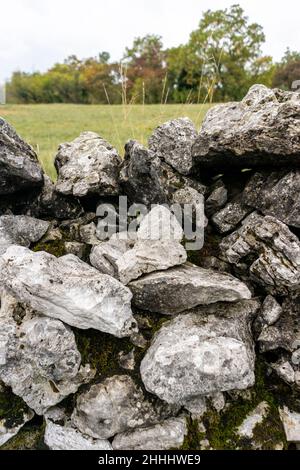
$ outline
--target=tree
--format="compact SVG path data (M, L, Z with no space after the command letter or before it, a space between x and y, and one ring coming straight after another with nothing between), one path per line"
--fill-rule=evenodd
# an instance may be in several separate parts
M251 69L261 54L261 47L265 39L262 27L255 23L250 23L242 8L238 5L234 5L228 9L213 11L209 10L205 12L197 30L192 32L187 45L169 50L167 61L169 71L174 80L173 86L177 92L183 89L193 89L200 99L206 98L211 99L213 94L215 100L225 101L229 99L239 99L243 97L247 90L251 81Z
M165 58L161 37L156 35L146 35L148 36L136 38L131 48L126 49L123 59L123 64L125 68L125 76L128 97L135 102L144 102L151 103L160 102L162 97L164 86L164 80L166 75Z
M299 89L299 84L295 83L300 80L300 53L295 51L290 51L290 49L287 49L280 63L277 64L273 78L273 86L287 90L294 90Z

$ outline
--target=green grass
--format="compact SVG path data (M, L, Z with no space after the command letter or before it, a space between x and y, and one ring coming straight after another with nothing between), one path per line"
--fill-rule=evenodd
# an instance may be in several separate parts
M40 105L10 105L0 106L0 116L7 120L25 140L31 144L36 151L45 170L54 179L55 173L53 162L59 144L74 139L83 131L90 130L98 133L116 147L123 156L125 142L130 139L135 139L144 144L148 143L147 139L156 126L170 119L186 116L192 119L198 129L210 105L193 105L189 104L177 105L117 105L113 106L107 105L100 105L42 104Z

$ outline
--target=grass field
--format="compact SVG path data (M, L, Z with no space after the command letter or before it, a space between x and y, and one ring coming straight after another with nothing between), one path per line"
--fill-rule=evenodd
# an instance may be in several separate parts
M19 134L34 147L46 172L54 179L55 173L53 162L59 143L72 140L85 130L95 131L115 146L123 156L125 142L130 139L135 139L145 144L154 127L170 119L185 116L190 117L198 129L210 105L135 105L117 105L113 106L105 105L96 105L92 106L65 104L39 105L10 105L0 106L0 115L13 125Z

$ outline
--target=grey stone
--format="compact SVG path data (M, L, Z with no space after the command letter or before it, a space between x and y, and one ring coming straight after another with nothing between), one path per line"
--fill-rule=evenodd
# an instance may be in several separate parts
M101 243L93 247L90 256L90 261L92 265L102 273L118 278L118 270L117 261L129 250L134 247L135 239L130 238L128 232L120 234L119 237L117 234L111 237L109 241Z
M265 172L255 173L246 187L243 194L243 201L248 205L260 211L265 215L271 215L288 225L300 228L300 171Z
M23 190L23 189L39 187L43 185L43 172L39 163L36 155L32 148L20 138L12 127L4 120L0 117L0 195L11 194Z
M44 252L33 253L29 249L12 245L0 259L0 281L19 301L27 303L37 311L51 317L59 319L72 326L83 329L93 328L120 337L130 336L136 329L136 323L132 315L130 304L132 296L130 290L113 278L102 274L73 255L68 255L58 258Z
M250 412L242 423L237 430L237 434L242 438L252 439L254 434L255 427L259 424L263 423L264 419L267 417L269 410L269 406L267 402L261 402L255 409Z
M167 122L155 129L155 130L149 139L149 148L160 158L166 162L183 175L188 175L191 171L193 162L192 161L191 148L197 136L197 132L193 123L189 118L179 118Z
M206 187L202 184L176 173L174 169L164 162L153 152L135 141L129 141L125 147L125 155L120 174L120 183L124 192L132 203L141 204L145 204L149 209L152 204L167 204L172 202L173 194L178 190L190 186L202 194L206 192Z
M81 259L83 259L86 250L86 246L84 243L76 242L65 242L64 245L66 254L71 254L76 256Z
M232 230L248 215L252 212L252 209L248 206L245 205L239 201L234 202L230 202L222 209L218 212L214 214L211 220L218 231L222 234L226 233Z
M272 369L273 369L280 378L288 384L292 385L295 381L295 372L290 362L284 359L281 359L275 363L271 364Z
M116 149L94 132L84 132L71 143L65 143L60 145L55 161L55 165L58 172L58 179L56 185L56 191L65 195L72 195L77 197L81 197L93 194L105 196L110 196L119 194L119 186L118 177L121 160Z
M224 185L220 185L220 186L213 190L212 192L207 199L205 205L207 215L210 216L212 215L224 207L227 202L228 198L228 192L225 186Z
M284 407L279 409L280 417L283 424L284 429L286 436L287 441L299 444L300 442L300 413L297 413L293 411L290 411L285 405Z
M126 370L134 370L136 365L135 354L135 348L134 348L128 353L120 352L119 355L119 366Z
M122 256L116 262L118 274L118 278L123 284L127 285L131 281L140 277L145 274L160 270L166 270L171 267L185 263L187 259L187 255L183 246L178 241L166 241L160 240L156 241L148 240L143 240L136 243L133 249L129 250Z
M105 440L94 439L88 436L84 435L70 425L61 426L52 422L47 419L44 440L46 445L48 446L50 450L54 450L77 451L82 450L87 451L91 450L98 451L100 450L105 451L109 451L113 449L109 441Z
M46 317L39 316L27 308L19 304L8 294L2 293L1 300L0 323L0 378L7 386L11 387L14 394L23 398L27 405L38 414L42 414L48 409L61 401L70 394L76 392L80 385L92 379L94 373L89 366L81 367L81 356L77 348L74 333L60 321Z
M44 177L44 185L40 192L33 202L30 206L29 210L31 214L37 217L53 217L60 220L72 218L73 219L79 217L83 213L83 209L78 199L70 196L66 196L56 191L54 184L46 174Z
M183 445L184 439L188 431L185 417L181 417L177 418L171 418L151 427L143 428L139 428L132 431L119 434L114 438L112 445L114 450L162 450L179 449Z
M198 136L192 150L195 166L230 171L233 167L248 168L272 166L276 167L290 165L299 165L300 154L299 127L299 109L300 97L299 93L286 92L278 89L271 90L262 85L253 85L241 103L228 103L216 106L209 110L205 118Z
M275 298L270 295L268 295L264 300L260 314L263 320L267 325L271 325L275 323L279 318L282 312L282 308L280 304L277 302Z
M164 404L155 406L155 405L146 400L141 389L137 387L132 378L126 375L109 377L102 382L93 386L87 391L78 396L76 407L72 416L72 424L82 432L94 438L107 439L119 433L139 427L148 426L152 424L156 424L160 421L170 416L174 409Z
M202 268L187 263L181 266L169 269L170 270L152 273L130 283L129 286L133 294L133 303L136 307L153 312L173 315L200 305L204 305L222 301L233 302L244 299L251 299L251 293L245 284L228 274L224 274Z
M264 352L281 348L286 350L292 352L298 349L300 344L300 319L299 315L300 307L300 297L294 300L289 298L286 298L282 305L282 312L277 322L263 329L258 339L260 350Z
M171 240L180 242L183 237L183 230L175 215L166 207L162 205L157 205L141 220L139 228L137 232L137 240L162 240L169 241Z
M168 403L183 405L200 396L205 396L220 392L248 388L254 385L255 380L254 371L255 356L250 325L253 318L259 307L259 303L255 300L239 302L231 305L224 303L198 308L191 312L180 315L163 325L154 338L141 364L141 376L146 389Z
M246 258L250 256L250 273L252 279L263 286L269 294L288 295L297 296L300 288L300 243L296 235L291 232L286 225L273 217L269 216L263 217L254 213L247 218L240 229L223 239L220 245L220 249L226 261L237 265Z
M47 231L51 223L45 221L22 215L16 216L8 216L0 216L0 255L4 253L9 246L15 244L21 245L27 247L32 243L39 241Z

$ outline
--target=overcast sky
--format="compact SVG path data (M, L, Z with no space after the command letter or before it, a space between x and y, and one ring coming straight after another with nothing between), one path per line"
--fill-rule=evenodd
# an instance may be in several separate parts
M39 70L44 71L56 62L61 61L69 55L76 54L81 58L95 55L104 50L110 52L113 59L120 59L125 47L131 44L135 37L153 33L162 35L165 47L174 46L187 41L190 32L197 27L202 11L227 7L235 3L239 3L253 22L257 22L263 26L267 39L264 49L265 53L273 55L277 60L282 56L287 46L295 50L300 50L299 37L300 0L285 0L281 3L270 0L126 0L0 0L0 81L7 79L14 70L21 70L30 72Z

